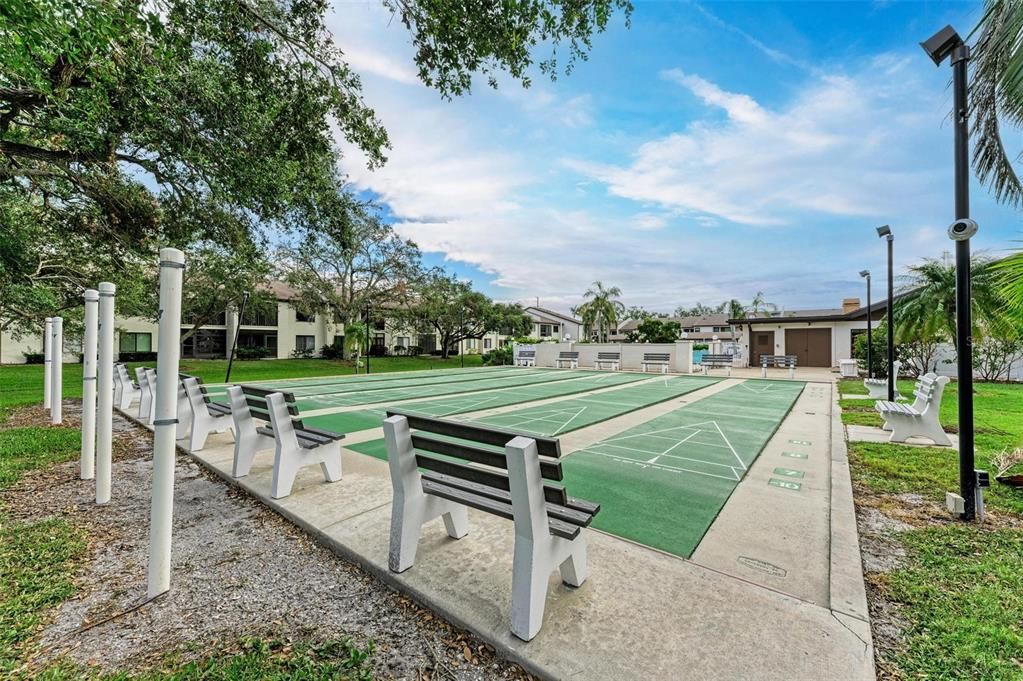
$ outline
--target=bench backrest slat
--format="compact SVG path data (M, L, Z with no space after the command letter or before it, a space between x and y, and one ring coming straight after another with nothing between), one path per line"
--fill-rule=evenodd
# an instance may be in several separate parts
M522 433L500 428L478 426L468 423L458 422L419 415L398 410L387 410L387 417L398 415L406 417L410 428L469 441L502 447ZM538 455L554 458L561 458L560 440L554 438L526 435L536 441Z
M287 403L295 403L295 397L293 393L281 391L280 389L268 389L250 385L243 384L239 386L247 396L261 397L265 398L268 395L274 393L281 393Z
M644 361L655 362L663 361L667 361L671 358L669 353L644 353Z
M507 460L503 451L488 450L465 443L439 439L419 432L413 432L411 437L413 446L416 449L458 458L496 468L507 469ZM563 479L563 469L560 461L542 457L540 461L541 474L544 479L559 481Z
M596 357L600 360L616 360L620 359L620 352L598 352Z
M577 359L579 355L579 352L565 351L559 352L559 359Z
M478 466L462 464L428 455L417 453L416 458L417 467L495 488L510 491L510 483L507 474L482 468ZM544 484L543 488L546 501L563 506L567 505L568 501L567 493L563 487Z
M519 357L535 357L535 351L520 351L518 354Z

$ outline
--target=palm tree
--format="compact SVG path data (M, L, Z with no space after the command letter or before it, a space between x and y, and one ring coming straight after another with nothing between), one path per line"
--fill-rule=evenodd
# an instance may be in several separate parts
M1023 249L992 264L998 283L1000 293L1005 302L1009 315L1014 318L1017 327L1023 327Z
M606 288L602 282L598 280L583 295L588 300L577 308L585 325L592 329L596 328L598 340L606 343L609 329L616 328L620 317L625 314L625 306L617 299L623 294L617 286Z
M923 263L910 267L895 308L896 334L900 342L911 342L919 338L943 337L956 341L956 279L954 263L936 259L925 259ZM973 325L972 335L976 340L989 333L1002 334L1008 325L1004 315L1004 301L1000 296L995 271L990 260L983 257L975 257L971 264L971 314Z
M344 342L345 355L354 356L356 372L361 366L361 347L366 336L367 330L367 326L361 322L350 322L345 325Z
M746 311L755 316L765 312L772 313L777 312L778 308L776 304L766 301L764 295L763 291L758 291L748 307Z

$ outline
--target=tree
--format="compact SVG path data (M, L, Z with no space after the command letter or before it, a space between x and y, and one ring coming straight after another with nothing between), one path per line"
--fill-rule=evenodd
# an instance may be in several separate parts
M585 326L589 329L592 334L595 329L597 340L605 343L610 330L617 328L618 321L625 312L625 306L617 299L623 294L617 286L606 288L602 282L598 280L583 294L587 302L579 306L577 310Z
M1023 249L1009 256L993 263L992 267L996 276L999 292L1006 304L1006 312L1012 317L1013 321L1018 328L1023 328Z
M1007 380L1010 376L1012 366L1023 358L1023 337L1018 335L1013 337L990 337L986 338L974 347L974 366L982 379L989 381Z
M755 317L760 316L766 313L773 313L778 311L778 305L766 301L763 291L758 291L746 310L746 312Z
M956 343L955 263L934 259L926 259L921 263L910 267L894 310L897 339L902 343L943 335ZM990 259L977 256L971 262L972 335L976 341L989 333L999 333L1005 329L1004 302L1000 297Z
M681 326L678 322L655 319L647 319L638 325L636 337L640 342L653 343L668 343L673 342L679 339L681 332Z
M497 304L482 293L473 291L469 283L461 281L439 270L432 270L423 276L409 296L405 309L397 314L398 323L416 328L431 327L440 338L442 357L447 358L451 347L463 340L474 338L479 339L489 332L500 331L506 335L525 335L532 327L532 320L518 304Z
M356 371L362 366L361 361L361 351L363 343L366 338L368 326L364 323L359 321L351 321L344 326L344 350L346 355L350 357L354 357L354 364Z
M639 306L631 306L626 310L625 315L626 319L641 320L663 316L657 313L651 312Z

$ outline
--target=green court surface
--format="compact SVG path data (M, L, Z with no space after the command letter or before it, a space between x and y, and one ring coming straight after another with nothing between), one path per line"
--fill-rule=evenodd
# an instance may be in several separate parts
M378 409L366 409L305 418L304 422L314 427L348 433L380 426L387 408L397 408L433 416L447 416L579 393L648 379L649 375L629 373L603 373L569 381L561 381L501 389L437 399L424 402L399 403Z
M584 396L551 404L522 409L472 420L482 423L505 427L519 432L539 435L554 436L624 415L630 412L678 397L718 382L719 378L689 377L665 377L654 381L628 387L606 393Z
M674 554L689 558L730 495L788 413L804 387L803 383L750 380L661 416L565 457L565 484L572 495L602 504L601 513L594 519L594 527Z

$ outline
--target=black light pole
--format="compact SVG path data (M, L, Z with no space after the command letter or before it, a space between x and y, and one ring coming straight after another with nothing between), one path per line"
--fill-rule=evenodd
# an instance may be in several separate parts
M960 496L964 502L963 520L974 520L976 508L976 473L974 467L974 434L970 257L970 239L977 231L978 225L969 218L969 171L967 75L970 49L951 26L947 26L920 45L938 66L949 56L953 71L954 169L955 222L948 229L949 237L956 242L956 330Z
M889 225L884 225L877 228L877 234L887 240L887 274L888 278L887 305L887 353L888 375L888 401L895 401L895 381L897 377L893 376L894 360L894 331L893 308L893 242L894 238Z
M865 278L867 287L866 294L867 324L867 360L868 378L873 378L872 349L871 289L871 276L869 270L864 270L859 273L861 277Z
M460 367L464 369L464 359L462 343L462 339L460 337L459 343L459 347ZM463 325L463 311L460 307L459 314L459 328L461 333Z
M240 328L246 304L249 297L249 292L245 291L243 294L242 301L239 309L238 320L236 326L236 331L231 350L225 379L225 383L229 383L233 362L237 349L237 345L240 333Z
M367 345L366 354L366 373L370 374L370 335L371 331L370 326L371 323L370 318L370 309L368 305L365 312L366 324L366 341Z

